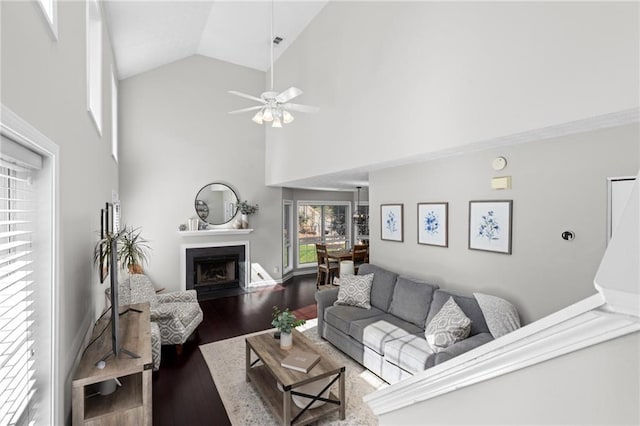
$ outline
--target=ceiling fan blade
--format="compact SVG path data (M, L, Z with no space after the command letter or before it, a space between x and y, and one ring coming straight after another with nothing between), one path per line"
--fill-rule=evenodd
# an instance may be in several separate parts
M261 105L259 106L255 106L241 109L228 112L230 113L228 114L234 114L246 112L256 110L263 108L263 106Z
M284 91L278 95L276 97L276 101L279 103L285 103L294 98L302 94L304 92L303 91L295 87L290 87L290 88Z
M292 111L296 111L308 113L313 113L317 112L321 109L317 107L298 104L292 103L288 103L284 104L284 109Z
M228 91L228 93L245 98L259 102L263 104L266 103L264 99L247 94L241 92L235 91Z

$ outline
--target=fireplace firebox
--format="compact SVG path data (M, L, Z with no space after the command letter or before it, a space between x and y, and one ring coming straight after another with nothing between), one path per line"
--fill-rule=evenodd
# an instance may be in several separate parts
M186 253L186 289L196 289L198 300L205 300L216 296L221 290L245 288L245 246L223 246L219 247L187 248Z

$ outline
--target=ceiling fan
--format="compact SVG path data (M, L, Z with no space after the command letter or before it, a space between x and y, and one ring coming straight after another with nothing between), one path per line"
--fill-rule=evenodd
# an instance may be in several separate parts
M273 46L283 40L278 37L275 40L273 36L274 6L274 1L272 0L271 5L270 38L269 42L270 46L270 60L271 64L270 77L270 90L262 93L259 97L236 91L228 91L228 93L261 103L259 105L228 112L234 114L258 110L258 112L253 116L252 120L258 124L263 124L263 122L272 122L272 127L281 128L283 123L286 124L293 122L294 118L290 111L295 111L309 113L313 113L320 110L316 107L292 103L288 102L301 95L303 91L293 86L278 94L273 88L274 74Z

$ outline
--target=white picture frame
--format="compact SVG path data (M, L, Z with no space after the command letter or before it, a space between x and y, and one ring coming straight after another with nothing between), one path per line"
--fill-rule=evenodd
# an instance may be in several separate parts
M380 206L381 208L381 239L389 241L403 242L403 204L384 204Z
M511 255L512 253L512 220L513 200L487 200L485 201L469 201L469 250L476 250L487 251Z
M448 247L448 202L423 202L417 204L417 240L418 244L444 247Z

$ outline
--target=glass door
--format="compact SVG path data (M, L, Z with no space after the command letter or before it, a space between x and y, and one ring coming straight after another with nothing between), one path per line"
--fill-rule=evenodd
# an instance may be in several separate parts
M342 202L316 202L298 201L298 252L297 263L299 267L317 265L315 243L326 243L332 249L346 248L350 246L350 221L346 219L350 218L350 204Z
M284 200L283 203L283 264L282 269L283 275L293 270L293 225L292 218L293 202L289 200Z

